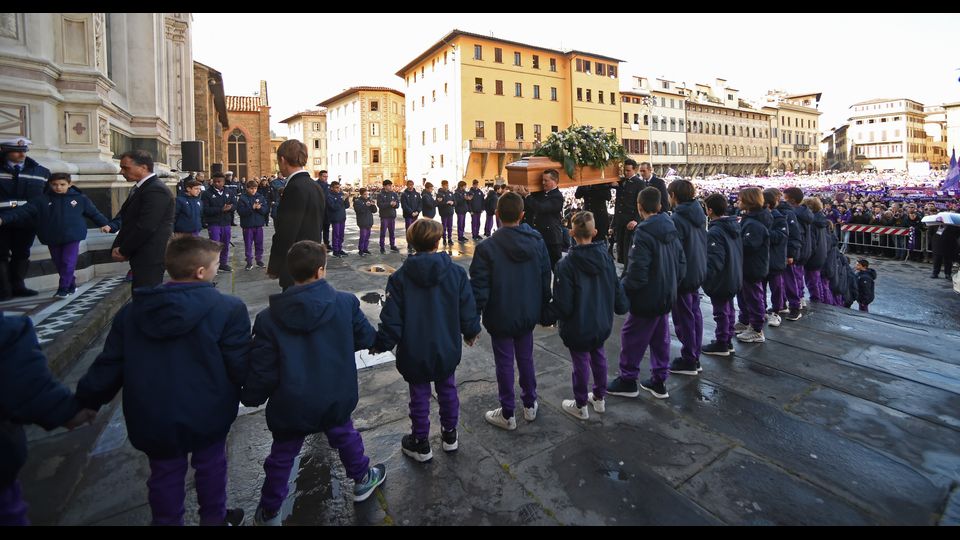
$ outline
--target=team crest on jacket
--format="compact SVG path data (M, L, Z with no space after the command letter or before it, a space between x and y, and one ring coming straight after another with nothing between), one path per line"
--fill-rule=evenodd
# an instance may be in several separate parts
M72 207L76 207L78 203L77 202L76 200L72 200L71 199L70 204Z

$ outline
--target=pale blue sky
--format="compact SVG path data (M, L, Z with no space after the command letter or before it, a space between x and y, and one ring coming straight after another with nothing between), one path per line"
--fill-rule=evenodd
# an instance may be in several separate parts
M719 76L747 98L759 99L771 88L796 92L822 91L822 132L847 120L849 105L866 99L908 97L928 105L960 101L960 46L956 45L960 14L414 14L194 14L193 33L194 59L221 71L228 95L250 95L259 89L259 79L268 80L272 127L279 136L288 134L279 121L328 98L353 85L384 85L403 90L402 80L393 74L454 28L555 49L579 49L626 60L621 66L621 87L633 75L666 78L684 83L710 83Z

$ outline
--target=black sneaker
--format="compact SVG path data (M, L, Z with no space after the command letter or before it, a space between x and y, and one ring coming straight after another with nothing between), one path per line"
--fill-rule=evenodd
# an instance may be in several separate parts
M229 273L233 272L232 266L228 265L223 265L219 267L219 272L224 273Z
M389 249L394 252L399 252L399 248L397 246L393 245L391 245Z
M799 320L802 316L801 312L800 312L799 308L791 308L788 314L783 317L787 320L794 321Z
M244 518L244 510L240 508L233 509L227 509L226 514L224 521L221 525L224 526L241 526L243 522Z
M262 260L258 260L257 262L256 260L256 266L260 268L265 268L265 265L263 261Z
M361 257L367 256L365 255L367 254L363 251L358 251L358 255Z
M607 385L607 394L629 397L635 397L639 396L639 392L636 380L628 380L621 377L617 377Z
M695 360L688 360L677 357L671 363L669 369L671 373L696 376L698 373L698 362Z
M413 434L403 436L401 443L403 453L408 456L419 462L425 462L431 460L433 456L431 447L428 439L417 439Z
M655 381L651 378L641 382L639 387L650 392L655 397L659 399L665 399L669 397L669 395L666 389L663 381Z
M726 343L728 352L731 354L729 355L733 355L735 351L732 341Z
M64 288L58 288L57 292L55 293L54 297L59 298L67 298L69 295L68 289Z
M339 252L335 252L331 254L333 255L332 256L336 258L341 258L341 256Z
M253 264L248 262L243 270L248 271L253 269Z
M442 449L446 452L452 452L458 450L458 436L457 431L455 428L449 431L441 430Z
M383 254L385 254L385 250L382 246L380 249L380 253Z
M341 257L347 257L349 254L346 252L342 250L339 252Z
M724 343L713 340L711 343L701 348L701 353L717 356L729 356L730 354L729 349L727 343Z
M76 293L77 288L76 283L74 283L67 289L68 294L72 295Z

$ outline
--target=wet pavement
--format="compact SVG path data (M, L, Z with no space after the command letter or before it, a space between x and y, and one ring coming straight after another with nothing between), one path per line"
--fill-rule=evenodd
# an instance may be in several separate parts
M674 375L666 383L670 399L607 397L607 412L580 422L561 412L560 401L572 397L570 356L552 327L534 330L540 412L535 422L518 419L518 430L506 433L484 422L483 412L498 406L490 340L485 332L476 347L466 347L457 376L460 401L460 450L447 454L440 449L437 403L431 402L432 461L421 465L400 453L400 438L409 431L407 386L390 361L359 370L360 402L352 417L372 461L387 464L387 479L377 494L361 504L352 503L352 484L323 435L309 437L291 476L291 493L282 510L286 525L757 524L960 524L960 331L955 294L926 277L929 266L878 261L877 300L870 314L816 305L801 320L766 330L765 344L737 344L735 357L702 356L703 373L697 377ZM71 432L30 429L31 456L21 476L34 524L149 524L146 485L148 460L127 441L117 400L92 425ZM262 465L271 443L262 408L242 408L228 439L229 470L228 505L245 508L250 522L264 476ZM336 288L356 293L370 322L377 323L387 277L407 257L404 240L397 238L401 253L377 253L378 229L373 230L372 256L330 260L327 277ZM219 289L242 297L254 317L280 288L259 269L243 271L242 255L234 249L231 265L239 270L218 277ZM101 335L64 379L73 386L99 351L106 335ZM618 331L606 343L609 379L617 375ZM468 267L474 244L450 246L455 261ZM187 523L198 522L192 476L188 478ZM714 332L709 303L704 302L706 342ZM356 246L357 232L349 216L346 248ZM672 356L679 356L679 342L672 338ZM234 229L235 246L243 250L238 229Z

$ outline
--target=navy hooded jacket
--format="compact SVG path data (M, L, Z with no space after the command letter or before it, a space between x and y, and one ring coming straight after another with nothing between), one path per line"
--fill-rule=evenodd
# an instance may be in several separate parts
M467 192L473 198L468 201L469 209L471 213L479 213L484 211L484 195L482 190L478 187L473 187Z
M175 220L174 225L174 232L183 233L183 232L190 233L197 232L202 229L202 201L200 196L192 197L185 195L181 195L176 198Z
M375 331L360 309L358 298L353 294L337 291L324 279L305 284L293 286L269 299L270 306L257 315L253 331L253 343L249 357L249 373L242 392L243 404L256 407L269 399L266 410L266 424L276 439L289 439L323 431L345 424L358 403L358 382L354 352L369 348L374 343Z
M696 291L700 288L706 275L707 267L707 232L705 227L706 217L702 206L697 200L680 203L673 211L674 224L677 229L686 260L686 271L680 282L678 289L678 293L688 293Z
M218 226L229 226L233 221L233 216L237 203L237 197L232 190L225 188L222 193L217 191L214 187L210 187L202 193L201 198L203 205L204 224ZM226 212L222 209L228 204L232 205L232 209Z
M407 383L418 384L445 380L453 374L461 359L461 336L469 339L480 333L480 319L466 270L453 262L445 252L433 253L421 253L408 257L401 267L388 278L385 303L381 312L379 329L375 345L377 351L387 351L397 347L397 368Z
M346 208L349 202L345 201L343 192L335 192L331 189L326 196L326 219L331 223L341 223L346 221Z
M522 336L532 331L536 325L549 318L551 294L551 266L546 247L540 234L525 223L518 226L499 228L490 238L478 244L469 271L478 313L482 313L483 326L494 338Z
M89 218L99 227L106 225L109 221L81 191L74 186L70 186L67 193L60 195L46 189L44 196L34 200L37 210L37 236L41 242L49 246L60 245L84 240L87 235L87 223L85 218Z
M378 208L380 219L392 219L396 218L397 212L397 208L400 204L400 199L396 192L384 189L377 194L376 201ZM392 201L395 205L391 206Z
M787 257L797 260L803 244L803 238L799 222L794 207L782 200L776 208L786 219L788 232L787 253Z
M824 263L821 269L821 275L829 280L832 291L836 292L840 286L836 283L837 276L837 269L839 265L839 260L841 256L837 248L838 242L837 238L828 227L824 229L827 248Z
M877 275L876 271L871 268L856 272L857 289L858 293L857 303L861 305L868 305L873 302L875 295L875 282Z
M744 214L741 219L741 236L743 240L743 278L745 282L756 282L765 279L769 272L770 246L770 235L769 230L773 220L770 212L766 208Z
M769 212L771 216L772 220L769 231L770 236L769 261L769 275L779 274L785 270L787 265L787 254L789 246L789 229L786 217L777 209L774 209Z
M678 283L686 273L686 261L682 244L679 239L679 234L671 217L666 214L656 214L640 222L635 229L626 273L623 280L623 287L630 301L630 313L636 316L648 318L666 314L670 312L676 300Z
M568 256L561 259L557 264L554 280L552 311L558 320L560 336L566 346L575 352L592 351L602 346L611 333L614 313L623 315L629 310L629 302L618 278L613 260L607 250L607 242L601 241L583 245L576 245L570 248Z
M734 216L725 216L711 221L707 234L708 245L707 250L707 272L702 287L709 298L725 301L734 298L742 287L743 279L743 247L740 224Z
M377 210L376 201L368 197L364 198L358 196L353 199L353 207L356 214L356 220L358 228L363 229L369 229L373 227L374 220L373 215Z
M802 241L797 257L795 257L795 264L806 265L812 254L813 249L812 226L814 218L812 213L805 205L793 206L797 219Z
M454 193L449 190L442 188L437 189L436 199L439 213L441 217L448 216L454 215L455 205L449 205L448 202L455 201Z
M262 193L257 193L252 196L245 192L238 197L237 207L237 212L240 217L240 224L241 228L257 228L265 226L269 215L270 205L266 197ZM261 206L258 211L253 208L255 201L259 201Z
M434 193L424 190L421 194L422 217L432 219L436 216L437 210L437 200Z
M811 248L810 257L803 266L809 270L821 270L826 261L829 247L827 224L828 222L825 215L821 213L812 214L813 218L809 236Z
M465 190L458 189L453 192L453 196L455 203L454 207L456 214L460 215L465 214L470 210L470 201L466 200L467 191Z
M491 214L495 213L497 204L500 196L495 190L491 189L486 195L484 201L484 208L486 213Z
M224 440L237 414L241 386L246 376L246 355L249 348L250 324L246 305L238 298L221 294L212 283L192 282L134 289L132 302L124 306L115 317L103 349L77 387L77 399L85 408L98 409L113 399L123 387L123 410L131 444L151 457L170 458L205 448Z
M47 359L42 351L30 319L25 316L5 316L0 312L0 373L0 486L9 486L15 479L26 460L27 452L26 436L22 425L36 423L49 431L67 422L81 409L70 390L53 377L47 366Z
M400 199L403 216L406 219L412 219L414 218L413 214L422 212L422 196L414 189L404 189L400 195Z

